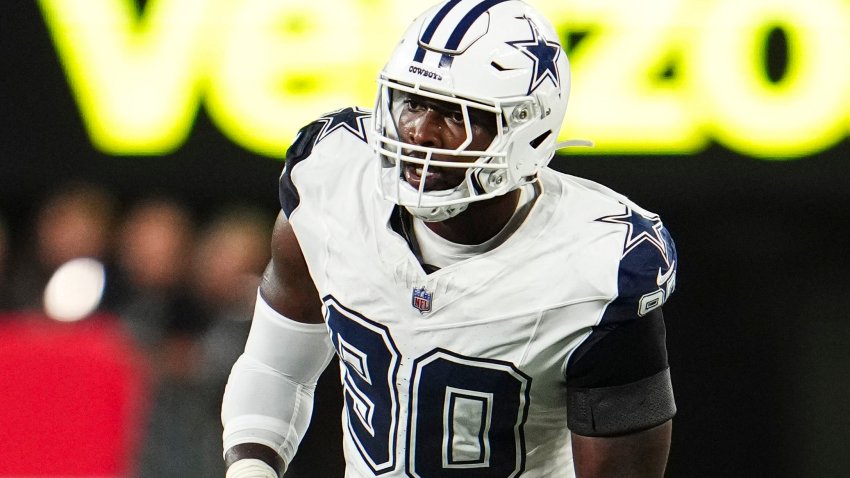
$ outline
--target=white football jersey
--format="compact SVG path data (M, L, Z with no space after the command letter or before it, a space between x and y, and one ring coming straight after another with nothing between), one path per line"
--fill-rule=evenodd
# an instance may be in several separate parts
M281 187L281 199L322 300L327 325L340 360L344 395L343 424L348 477L571 477L573 468L565 397L566 365L572 351L616 308L614 320L636 319L664 303L675 285L675 250L658 217L601 185L546 169L539 174L540 194L524 222L505 242L485 253L426 274L406 242L388 224L396 206L382 199L377 187L381 166L368 142L368 111L345 109L318 120L309 138L299 138L301 157L287 163Z

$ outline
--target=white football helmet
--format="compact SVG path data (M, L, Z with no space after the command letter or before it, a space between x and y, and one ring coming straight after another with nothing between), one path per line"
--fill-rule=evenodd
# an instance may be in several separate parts
M566 110L570 86L569 62L552 25L533 8L519 0L448 0L430 9L413 21L380 74L374 121L374 147L384 167L378 184L385 198L405 207L414 215L426 221L442 221L461 213L471 202L489 199L536 180L538 170L546 166L561 145L557 140ZM467 140L456 149L441 149L407 143L399 135L398 125L401 97L411 94L456 104L462 112ZM452 190L425 191L425 181L416 189L401 177L404 166L411 163L419 165L425 175L430 167L466 168L465 180ZM496 136L485 150L467 150L472 139L470 118L474 108L488 112L496 117ZM452 157L466 157L466 162L451 161Z

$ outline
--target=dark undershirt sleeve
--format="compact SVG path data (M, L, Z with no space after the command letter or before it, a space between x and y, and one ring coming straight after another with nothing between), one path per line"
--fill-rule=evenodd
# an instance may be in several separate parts
M586 436L614 436L626 434L657 426L672 418L676 412L666 352L666 333L662 311L658 308L644 316L633 320L597 326L590 335L571 356L568 363L566 380L567 388L568 426L572 432Z

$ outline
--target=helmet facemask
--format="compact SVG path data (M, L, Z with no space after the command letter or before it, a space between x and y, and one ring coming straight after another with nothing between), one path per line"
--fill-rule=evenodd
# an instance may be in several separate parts
M536 178L528 176L517 176L518 168L510 171L509 162L511 135L541 111L539 106L531 96L497 100L457 96L418 85L407 85L383 77L379 78L380 86L376 104L374 121L375 147L383 167L379 187L385 198L408 209L412 214L428 222L443 221L464 211L469 203L489 199L506 193ZM399 130L400 117L409 98L421 98L424 102L432 101L455 107L458 124L462 120L466 139L454 149L444 149L406 142ZM425 178L433 168L464 170L463 180L448 189L427 189ZM485 149L471 149L474 123L480 126L484 121L493 133L493 139ZM405 169L415 167L421 180L417 189L405 179Z

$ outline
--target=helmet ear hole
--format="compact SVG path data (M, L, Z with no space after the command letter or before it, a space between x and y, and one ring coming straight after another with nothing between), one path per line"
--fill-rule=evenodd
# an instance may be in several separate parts
M531 141L529 143L532 148L535 149L539 148L540 145L550 136L552 132L551 130L547 130L547 131L535 138Z

